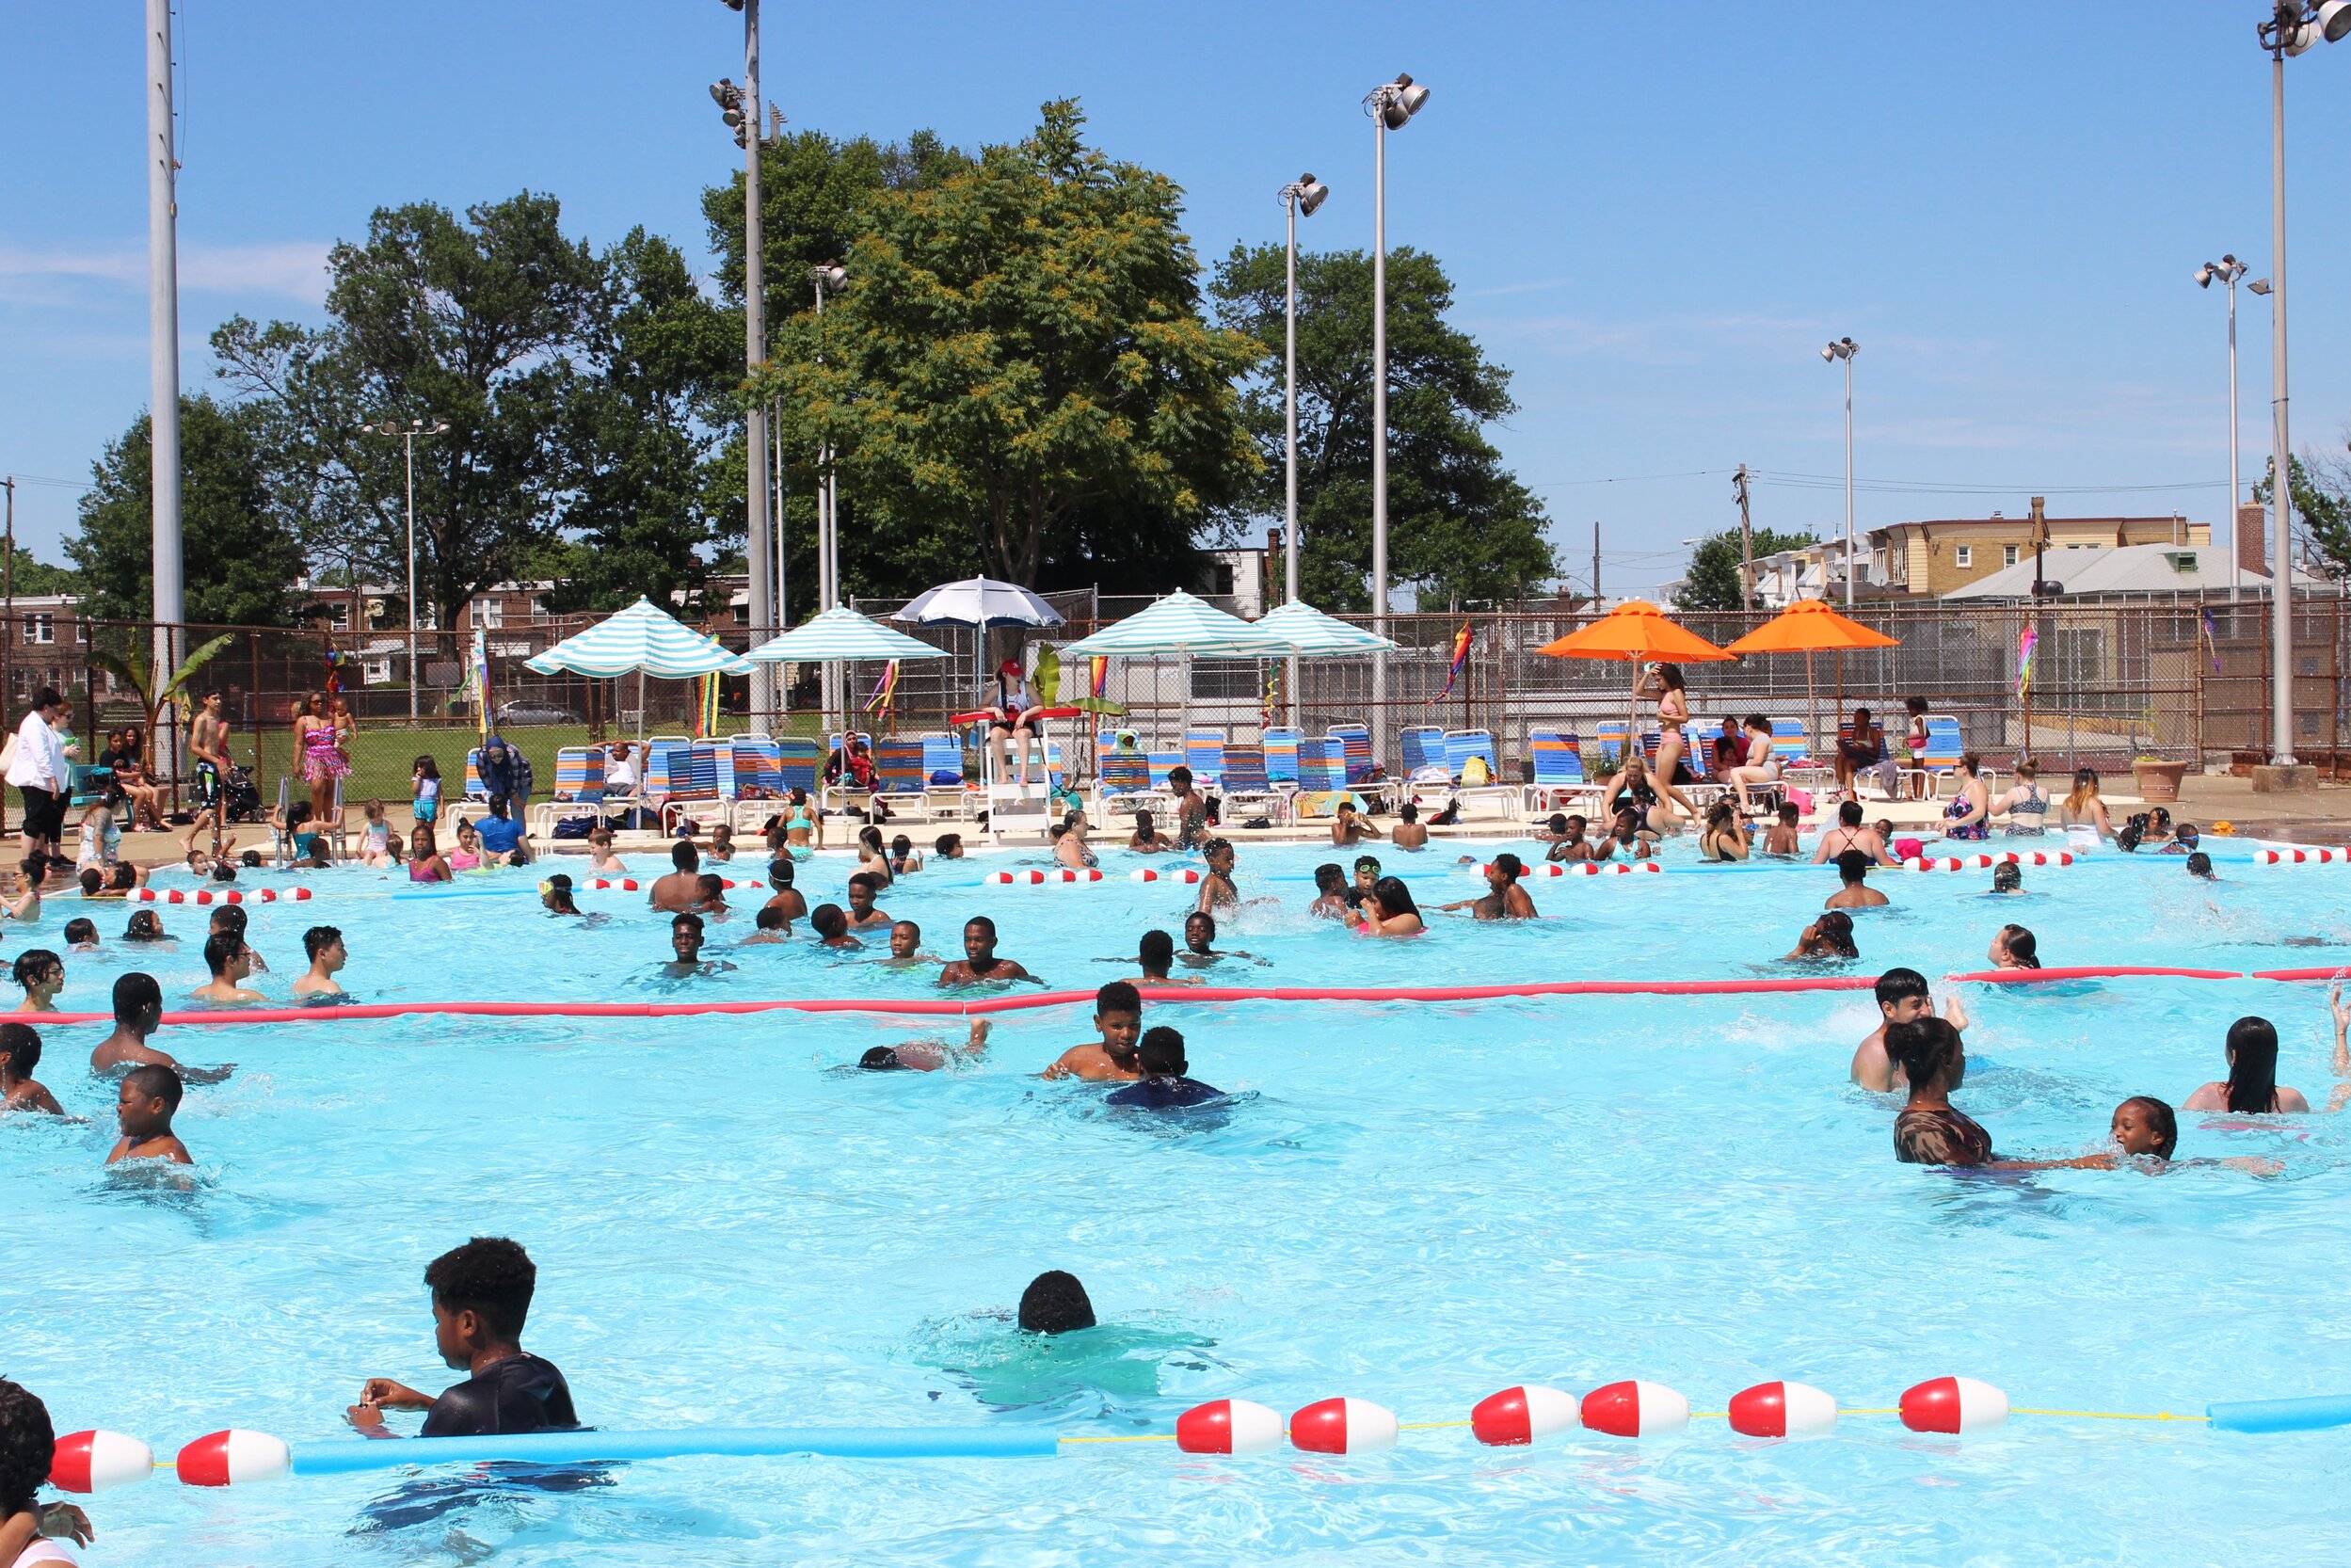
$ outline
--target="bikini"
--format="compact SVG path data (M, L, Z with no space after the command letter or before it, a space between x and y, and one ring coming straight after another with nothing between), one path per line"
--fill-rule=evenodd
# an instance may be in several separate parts
M2046 830L2045 816L2049 807L2048 798L2036 783L2026 787L2030 792L2023 799L2013 803L2009 808L2010 821L2006 829L2008 836L2043 836ZM2028 824L2016 820L2021 814L2033 819Z

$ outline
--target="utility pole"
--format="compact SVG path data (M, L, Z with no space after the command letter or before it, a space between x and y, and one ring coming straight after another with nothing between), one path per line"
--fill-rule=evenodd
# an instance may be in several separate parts
M1749 470L1743 462L1738 466L1735 478L1735 493L1741 516L1742 553L1742 611L1749 614L1753 612L1753 575L1751 526L1750 514Z
M147 0L148 165L150 205L152 527L152 667L159 681L177 666L177 637L184 614L183 565L182 490L176 251L176 141L172 95L170 0ZM177 777L181 766L175 720L157 727L154 761L167 770L164 776Z
M744 353L747 376L756 376L765 359L763 248L760 155L764 146L760 81L759 0L723 0L744 16L744 84L739 93L727 79L710 88L745 153ZM747 606L755 643L779 632L766 478L761 472L769 439L766 405L756 402L746 410ZM776 705L775 665L756 664L750 678L749 699L752 731L765 734L768 714Z
M1600 579L1601 567L1600 524L1596 519L1593 524L1592 566L1591 580L1594 610L1596 614L1600 608L1602 592Z

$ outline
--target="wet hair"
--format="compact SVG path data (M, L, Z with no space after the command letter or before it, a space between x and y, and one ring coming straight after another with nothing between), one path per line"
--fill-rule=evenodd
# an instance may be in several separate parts
M1847 800L1838 807L1839 824L1847 828L1860 827L1863 817L1863 809L1858 801ZM1783 810L1794 803L1783 803Z
M79 917L68 921L63 930L63 937L72 945L96 942L100 936L94 921L87 917Z
M247 931L249 916L243 905L224 905L216 909L210 919L210 930L234 933L241 936Z
M1856 849L1847 849L1834 857L1834 862L1842 883L1847 886L1863 885L1870 864L1870 856Z
M2019 968L2037 970L2042 967L2037 956L2037 940L2032 933L2023 926L2011 923L2002 927L2000 934L2012 959Z
M55 1457L55 1432L46 1407L37 1396L14 1382L0 1380L0 1510L11 1514L32 1509L40 1487L48 1480Z
M1585 830L1588 825L1587 820L1581 813L1568 815L1559 830L1562 831L1571 826L1579 833Z
M90 866L81 869L77 878L84 896L94 896L103 890L105 885L105 875L99 867Z
M1178 764L1170 770L1168 776L1170 784L1180 792L1190 790L1193 776L1187 765Z
M1796 826L1800 821L1800 810L1793 801L1783 800L1779 806L1777 813L1779 822L1783 825ZM1845 825L1852 825L1859 821L1858 814L1853 822Z
M1525 869L1524 862L1513 853L1504 852L1495 856L1492 863L1494 869L1501 872L1509 882L1515 883L1523 873Z
M1900 1065L1913 1089L1934 1081L1944 1072L1961 1046L1959 1032L1944 1018L1929 1016L1888 1027L1885 1032L1885 1046L1889 1056Z
M1173 961L1175 945L1173 936L1165 930L1152 929L1143 934L1138 942L1138 962L1147 970L1154 969L1164 970Z
M12 977L16 984L29 991L53 968L62 971L62 959L55 952L45 949L27 949L17 957L12 968Z
M1222 837L1216 837L1208 840L1201 845L1201 853L1204 859L1211 858L1220 854L1233 854L1233 846L1229 840Z
M245 946L242 936L223 931L209 936L204 946L203 956L211 973L216 979L225 977L232 962Z
M887 1046L874 1046L867 1049L860 1057L858 1065L862 1070L874 1071L905 1070L906 1065L898 1056L894 1048Z
M703 901L724 903L725 879L714 873L705 873L696 876L696 890Z
M1853 927L1850 916L1840 910L1829 910L1820 915L1815 923L1815 936L1827 944L1839 957L1855 958L1860 955L1852 935Z
M697 937L703 935L705 928L705 922L700 915L691 912L680 912L674 915L670 922L673 934L681 928L689 930Z
M866 872L860 872L852 875L847 881L847 888L853 890L862 888L870 895L877 895L883 885L880 878Z
M1156 826L1152 812L1146 808L1137 808L1133 813L1136 835L1147 840L1156 837Z
M1096 1016L1117 1012L1130 1012L1140 1014L1143 1005L1139 992L1133 984L1126 981L1113 981L1098 988L1096 1000Z
M1378 901L1384 915L1391 916L1405 913L1419 914L1408 887L1399 877L1383 876L1374 885L1373 895Z
M820 936L828 939L845 935L848 925L846 913L840 905L828 903L818 905L809 915L810 925Z
M1417 821L1419 812L1417 803L1409 800L1400 804L1398 808L1399 820L1405 823L1413 823Z
M1057 842L1068 834L1070 829L1066 823L1052 823L1048 828L1048 838Z
M996 924L991 918L984 915L969 918L965 923L965 930L976 925L984 928L992 941L996 938L998 932Z
M1336 863L1324 863L1315 867L1314 879L1319 891L1327 894L1343 890L1346 885L1346 876L1342 868Z
M780 908L770 905L762 907L755 917L755 928L763 931L783 931L788 929L789 921L785 912Z
M2125 1099L2118 1109L2133 1106L2138 1107L2155 1133L2157 1144L2154 1153L2157 1158L2168 1160L2173 1157L2178 1142L2177 1115L2169 1104L2157 1097L2146 1096L2135 1096Z
M954 833L947 833L939 836L934 842L934 852L944 856L952 856L961 845L961 835Z
M2021 889L2023 881L2021 868L2017 862L2004 861L1995 865L1992 870L1991 886L1994 891L2015 890Z
M2230 1071L2227 1082L2227 1109L2233 1112L2259 1114L2273 1112L2277 1096L2276 1068L2279 1048L2277 1031L2270 1021L2254 1015L2239 1018L2230 1029L2226 1039L2230 1056Z
M1188 1068L1183 1036L1174 1028L1162 1025L1145 1031L1141 1038L1138 1049L1142 1069L1146 1076L1176 1076L1183 1074Z
M1367 854L1357 857L1353 864L1353 870L1359 873L1368 870L1376 877L1382 869L1381 864L1377 857Z
M131 971L118 977L112 988L112 1008L117 1023L129 1023L152 1009L159 1013L162 1006L162 993L158 983L152 975L140 971Z
M211 880L217 883L232 883L236 881L237 867L225 860L216 862L210 874ZM261 864L258 851L246 851L246 855L252 856L251 865L257 867Z
M772 890L778 890L792 887L795 872L793 862L787 856L778 856L770 862L768 872Z
M890 851L893 856L903 857L912 853L912 845L910 838L904 834L893 835L890 843Z
M2193 875L2203 877L2213 876L2213 862L2209 854L2198 850L2186 856L2186 870Z
M1049 1335L1094 1327L1097 1320L1082 1284L1073 1274L1055 1269L1040 1274L1024 1289L1018 1310L1018 1324L1026 1332Z
M477 1237L432 1260L424 1276L435 1304L452 1315L468 1310L474 1312L493 1339L518 1341L525 1326L536 1286L536 1269L522 1246L505 1238Z
M137 869L126 860L117 864L109 880L109 885L115 889L128 891L137 886Z
M121 1080L142 1096L162 1099L168 1114L176 1112L184 1096L184 1083L179 1074L172 1066L163 1064L143 1064L130 1069Z
M1548 819L1546 824L1547 830L1556 835L1565 831L1569 820L1565 814L1554 812Z
M339 928L327 925L309 927L303 935L302 941L306 957L314 964L325 950L342 939L343 934Z
M682 872L693 872L699 869L699 853L691 839L680 839L673 846L671 854L674 869Z
M879 828L870 824L858 830L857 840L861 845L872 850L878 857L884 854L883 841Z
M39 1065L43 1046L39 1033L29 1025L12 1021L0 1024L0 1052L8 1058L10 1071L21 1077L29 1077Z
M1205 910L1193 910L1185 917L1185 927L1188 940L1193 923L1198 922L1206 927L1207 939L1213 941L1217 932L1217 926L1213 916Z
M551 901L550 907L556 912L568 914L579 913L570 877L560 873L549 878L544 888L546 898Z
M1874 991L1875 999L1881 1006L1890 1007L1905 1000L1924 1000L1930 996L1928 982L1921 972L1909 968L1895 967L1884 970L1875 983Z
M127 923L123 939L128 942L151 942L168 939L158 914L152 910L138 910L131 915Z

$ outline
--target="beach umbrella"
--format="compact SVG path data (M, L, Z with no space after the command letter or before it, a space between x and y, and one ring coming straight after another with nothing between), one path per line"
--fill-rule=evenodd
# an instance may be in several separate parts
M540 674L571 673L599 678L616 678L632 673L638 675L639 736L642 741L645 707L644 683L648 675L670 679L689 679L714 674L748 674L750 664L713 639L689 628L641 596L633 604L592 627L561 641L525 662L525 667Z
M1002 626L1048 627L1062 624L1065 618L1033 592L1020 585L982 576L928 589L890 616L894 621L923 624L952 623L985 628Z
M1242 657L1283 654L1288 646L1278 637L1262 632L1255 625L1219 610L1188 592L1177 589L1141 611L1063 648L1063 658L1176 654Z
M1591 659L1626 663L1668 662L1678 663L1729 662L1735 657L1670 619L1658 606L1645 601L1630 600L1588 625L1543 647L1537 651L1552 657ZM1638 698L1628 712L1627 746L1633 745L1639 731Z
M1739 655L1800 651L1806 655L1809 734L1817 747L1818 726L1812 654L1816 651L1835 651L1899 646L1898 639L1878 632L1835 611L1822 600L1799 600L1772 620L1731 644L1728 651Z
M835 607L750 650L744 658L754 663L874 661L945 658L948 650L901 633L845 606Z
M1275 608L1252 624L1261 633L1279 637L1285 652L1303 657L1335 656L1397 650L1399 646L1389 639L1298 601Z

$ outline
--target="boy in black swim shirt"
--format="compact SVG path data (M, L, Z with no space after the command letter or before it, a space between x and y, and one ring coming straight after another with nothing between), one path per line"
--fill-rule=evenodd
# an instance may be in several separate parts
M579 1425L564 1376L552 1364L521 1349L520 1341L535 1289L536 1269L522 1247L504 1238L475 1238L435 1259L425 1272L436 1323L436 1345L446 1365L471 1374L435 1399L387 1378L369 1379L347 1416L352 1426L370 1436L391 1436L381 1416L384 1408L424 1408L429 1412L418 1435L425 1437L474 1436L572 1429Z

